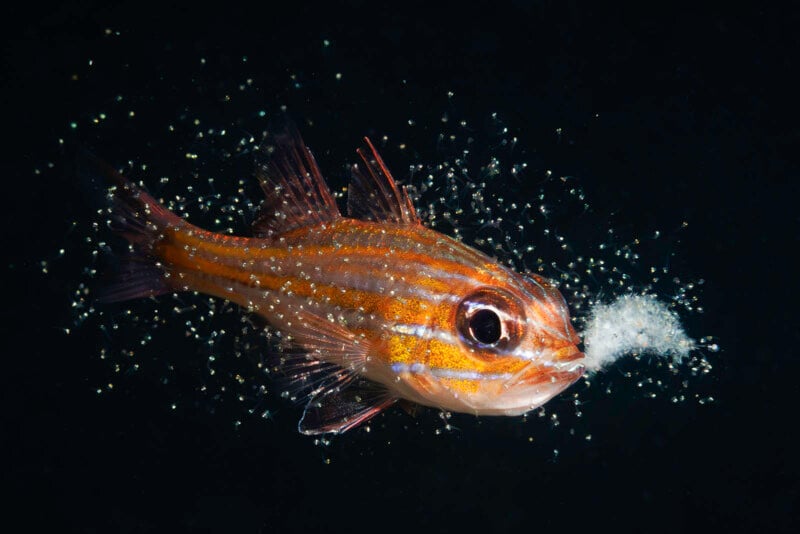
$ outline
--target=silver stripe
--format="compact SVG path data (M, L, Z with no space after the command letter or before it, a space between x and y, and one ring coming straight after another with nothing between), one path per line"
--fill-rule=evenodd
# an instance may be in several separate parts
M459 342L456 336L445 330L437 329L433 329L424 325L402 324L396 324L390 327L391 331L398 334L412 336L422 339L436 339L453 346L458 346ZM542 360L545 355L545 350L541 349L537 350L524 350L520 348L506 354L510 357L515 357L529 361Z
M406 373L417 374L428 373L437 378L454 379L479 380L508 380L515 376L511 373L483 373L476 371L451 369L445 368L427 367L420 363L415 363L410 365L403 363L394 363L391 367L394 372L398 374Z
M429 373L438 378L456 379L479 380L508 380L512 378L513 374L511 373L483 373L475 371L449 369L445 368L431 368Z
M432 329L425 325L395 324L389 328L394 332L399 334L417 337L423 339L436 339L451 345L457 345L458 341L456 337L446 330L436 329Z

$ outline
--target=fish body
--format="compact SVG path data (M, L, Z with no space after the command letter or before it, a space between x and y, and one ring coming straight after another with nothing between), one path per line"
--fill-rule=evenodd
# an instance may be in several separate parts
M253 225L254 237L237 237L205 231L172 214L143 190L116 174L111 226L129 239L135 251L120 282L105 295L108 301L176 291L196 291L229 300L264 318L294 348L279 356L277 368L289 378L288 395L308 402L299 429L305 433L342 432L363 422L400 399L443 409L480 415L519 415L545 403L579 378L585 366L564 300L555 286L535 274L521 275L463 243L422 225L404 188L399 188L368 138L359 153L363 166L354 165L348 193L348 217L342 216L312 156L297 133L280 135L269 162L257 167L266 198Z

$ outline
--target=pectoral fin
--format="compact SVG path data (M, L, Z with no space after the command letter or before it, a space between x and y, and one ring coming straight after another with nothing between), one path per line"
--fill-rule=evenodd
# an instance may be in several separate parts
M300 432L307 435L330 433L338 434L360 425L396 402L397 398L391 395L385 387L365 379L358 379L341 389L330 390L312 398L307 405L298 426Z

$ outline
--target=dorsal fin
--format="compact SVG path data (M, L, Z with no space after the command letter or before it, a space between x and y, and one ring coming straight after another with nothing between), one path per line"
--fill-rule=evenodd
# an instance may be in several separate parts
M329 223L341 217L339 210L317 165L312 153L304 143L297 130L291 123L287 123L282 132L274 136L269 159L266 163L257 163L257 174L266 198L260 207L252 226L254 236L266 238L273 237L301 227Z
M354 164L351 169L351 180L348 190L348 216L359 219L376 222L390 222L402 224L420 224L420 220L410 199L405 187L398 188L391 174L382 159L369 139L364 137L365 144L356 151L363 161L363 169L359 164Z

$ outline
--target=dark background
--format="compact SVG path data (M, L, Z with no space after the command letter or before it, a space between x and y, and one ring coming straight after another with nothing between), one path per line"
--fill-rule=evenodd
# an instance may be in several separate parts
M4 119L3 234L5 251L2 457L7 521L79 532L223 531L234 532L460 530L584 531L589 528L646 531L796 531L800 485L797 452L797 349L798 141L797 87L799 10L789 7L708 7L642 3L613 8L560 2L492 2L475 7L351 4L346 7L151 7L137 3L68 2L51 9L22 5L4 14L1 75ZM579 177L595 207L607 208L625 229L688 225L676 247L685 274L706 279L699 330L717 336L722 349L705 389L717 399L709 406L641 400L624 382L614 396L594 396L581 432L594 434L592 442L532 420L533 445L510 422L455 418L462 431L440 434L435 413L411 425L404 414L390 413L372 428L321 447L294 431L298 412L272 399L279 416L270 422L233 413L241 407L192 407L194 387L166 386L136 376L120 379L115 393L98 397L94 391L110 371L96 357L96 340L81 331L66 337L59 328L70 322L70 290L82 266L66 257L44 277L38 264L64 245L70 221L84 213L79 191L63 167L36 177L32 169L68 156L55 145L71 120L83 120L119 92L152 113L104 144L91 136L76 139L115 161L137 152L158 153L159 105L168 116L186 99L198 113L215 116L223 80L253 74L266 108L287 102L298 121L316 120L309 134L323 165L341 165L364 133L400 130L410 116L416 119L418 135L402 130L429 162L436 154L424 151L448 105L476 124L498 111L526 144L559 173ZM187 350L179 339L153 349L167 353ZM176 396L191 407L177 412L168 407ZM303 82L302 90L291 89L291 74ZM342 84L330 83L336 71L344 73ZM106 27L121 33L110 39Z

